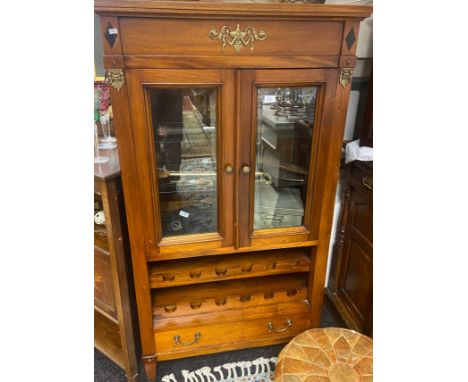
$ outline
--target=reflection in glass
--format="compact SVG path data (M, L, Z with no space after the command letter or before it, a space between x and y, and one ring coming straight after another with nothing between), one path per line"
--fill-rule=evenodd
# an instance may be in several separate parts
M216 88L154 88L150 91L159 191L159 198L163 236L169 236L213 232L217 232L217 187L216 164L216 112L217 92Z
M304 216L311 151L317 91L317 87L285 87L281 88L258 88L257 108L256 163L254 217L254 229L261 229L302 226L304 222Z

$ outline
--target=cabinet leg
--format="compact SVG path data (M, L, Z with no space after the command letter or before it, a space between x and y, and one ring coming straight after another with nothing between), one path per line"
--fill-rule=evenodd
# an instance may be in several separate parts
M150 357L145 357L143 358L145 371L147 379L150 382L155 382L156 380L156 357L152 356L148 356Z
M138 373L137 373L132 376L131 377L127 375L126 376L128 382L139 382L139 378Z

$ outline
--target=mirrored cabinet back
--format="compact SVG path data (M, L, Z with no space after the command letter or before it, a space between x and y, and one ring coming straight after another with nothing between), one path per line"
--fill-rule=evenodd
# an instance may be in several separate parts
M283 3L275 1L115 1L95 0L95 10L100 18L107 81L110 85L125 200L138 311L143 361L148 379L155 381L157 361L286 342L307 328L319 327L332 218L345 120L360 22L371 14L370 6Z

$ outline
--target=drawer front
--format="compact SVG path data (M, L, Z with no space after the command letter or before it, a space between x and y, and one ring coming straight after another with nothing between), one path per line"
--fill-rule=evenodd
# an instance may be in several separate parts
M198 20L127 18L120 18L120 25L123 51L124 55L199 56L270 56L274 55L283 56L338 56L340 52L343 23L338 21L273 21L241 19L215 20Z
M264 340L291 337L309 328L309 320L306 314L300 315L278 316L271 318L237 321L213 325L195 326L191 328L171 330L169 331L156 332L155 337L156 347L158 354L184 352L225 344L247 341Z
M95 248L94 255L94 304L107 313L116 318L113 284L110 260L110 256L106 253Z

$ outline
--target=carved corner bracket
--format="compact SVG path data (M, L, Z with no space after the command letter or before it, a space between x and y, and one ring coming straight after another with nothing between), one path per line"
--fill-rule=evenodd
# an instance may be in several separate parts
M345 88L351 81L352 74L353 68L341 68L339 74L339 82L342 87Z
M250 49L253 54L254 48L254 41L257 40L261 41L266 39L266 32L262 30L257 31L253 26L247 26L244 31L239 30L241 25L237 24L237 29L233 30L227 26L222 27L219 32L215 29L210 30L209 37L214 40L221 40L223 43L222 48L223 52L226 45L232 46L235 49L236 53L239 53L242 47L250 45Z
M121 91L120 90L124 84L124 73L122 69L108 69L106 73L106 80L110 86L113 86L117 91Z

